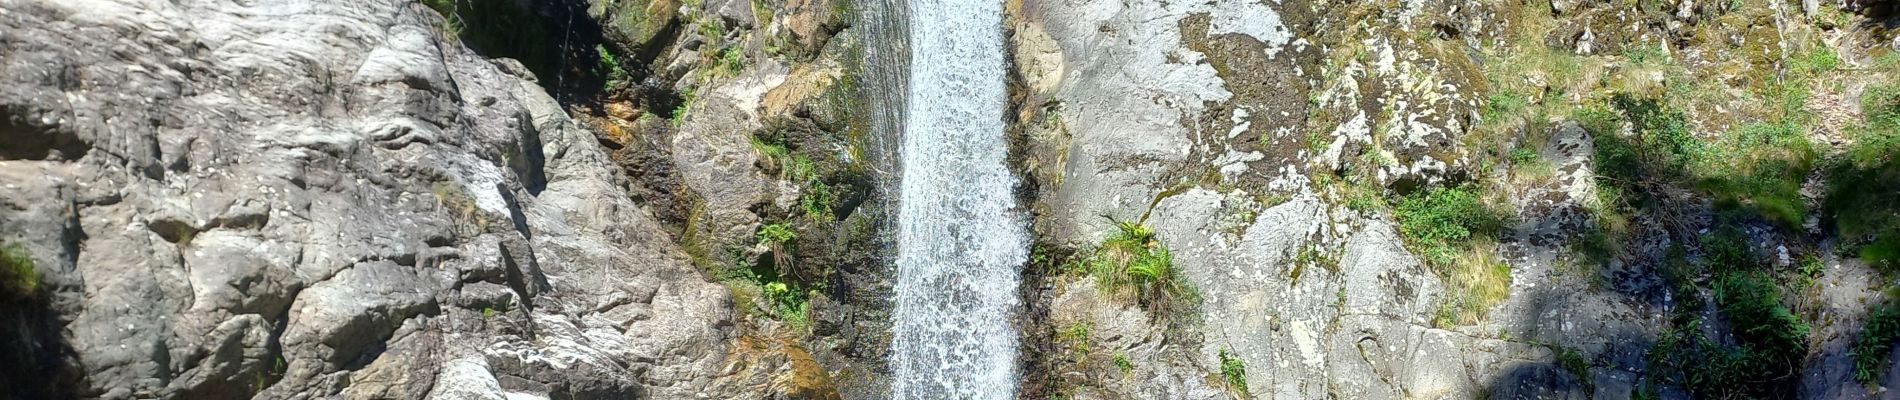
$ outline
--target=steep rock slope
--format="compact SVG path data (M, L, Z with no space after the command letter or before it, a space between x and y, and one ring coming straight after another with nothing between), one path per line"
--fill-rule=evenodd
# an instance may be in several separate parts
M439 15L411 1L10 1L0 2L0 177L0 238L30 256L66 335L39 339L69 349L67 361L84 369L75 395L109 398L511 398L740 396L764 384L726 376L733 318L727 291L703 278L646 209L628 198L623 177L589 131L580 128L514 61L484 59L458 44Z

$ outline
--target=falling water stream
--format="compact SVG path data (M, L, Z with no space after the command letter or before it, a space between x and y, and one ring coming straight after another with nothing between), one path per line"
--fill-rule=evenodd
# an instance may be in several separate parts
M1005 164L1008 148L1003 117L1006 103L1001 0L896 0L904 2L909 56L900 142L901 176L898 194L896 279L892 350L893 396L899 399L1007 399L1015 396L1017 336L1010 315L1017 306L1018 271L1027 254L1027 232L1014 204L1015 179Z

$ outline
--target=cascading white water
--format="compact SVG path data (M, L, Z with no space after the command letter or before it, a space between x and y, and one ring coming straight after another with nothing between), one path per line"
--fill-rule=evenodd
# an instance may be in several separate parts
M897 276L892 347L893 395L899 399L1007 399L1015 396L1017 337L1010 315L1018 305L1018 267L1025 262L1028 241L1023 219L1014 210L1015 179L1006 167L1008 146L1004 133L1005 92L1001 0L908 0L910 70L901 145L901 177L897 231Z

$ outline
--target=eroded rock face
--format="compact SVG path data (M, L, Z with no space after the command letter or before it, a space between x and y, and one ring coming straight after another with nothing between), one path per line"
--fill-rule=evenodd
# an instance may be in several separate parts
M643 206L627 198L622 177L595 140L511 61L483 59L443 34L444 22L436 13L410 1L157 2L124 0L53 1L0 2L0 142L5 142L0 237L23 246L38 264L87 382L77 395L108 398L506 398L741 396L749 390L722 378L732 318L727 292L699 275Z

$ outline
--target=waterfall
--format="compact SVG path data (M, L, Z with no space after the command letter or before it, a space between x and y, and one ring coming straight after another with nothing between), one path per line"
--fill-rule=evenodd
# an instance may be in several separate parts
M898 196L895 308L893 314L892 375L895 399L1006 399L1015 397L1017 336L1010 317L1018 304L1018 269L1025 261L1028 241L1024 220L1014 209L1015 179L1008 169L1004 117L1006 103L1001 0L908 0L909 69L900 148L902 170Z

